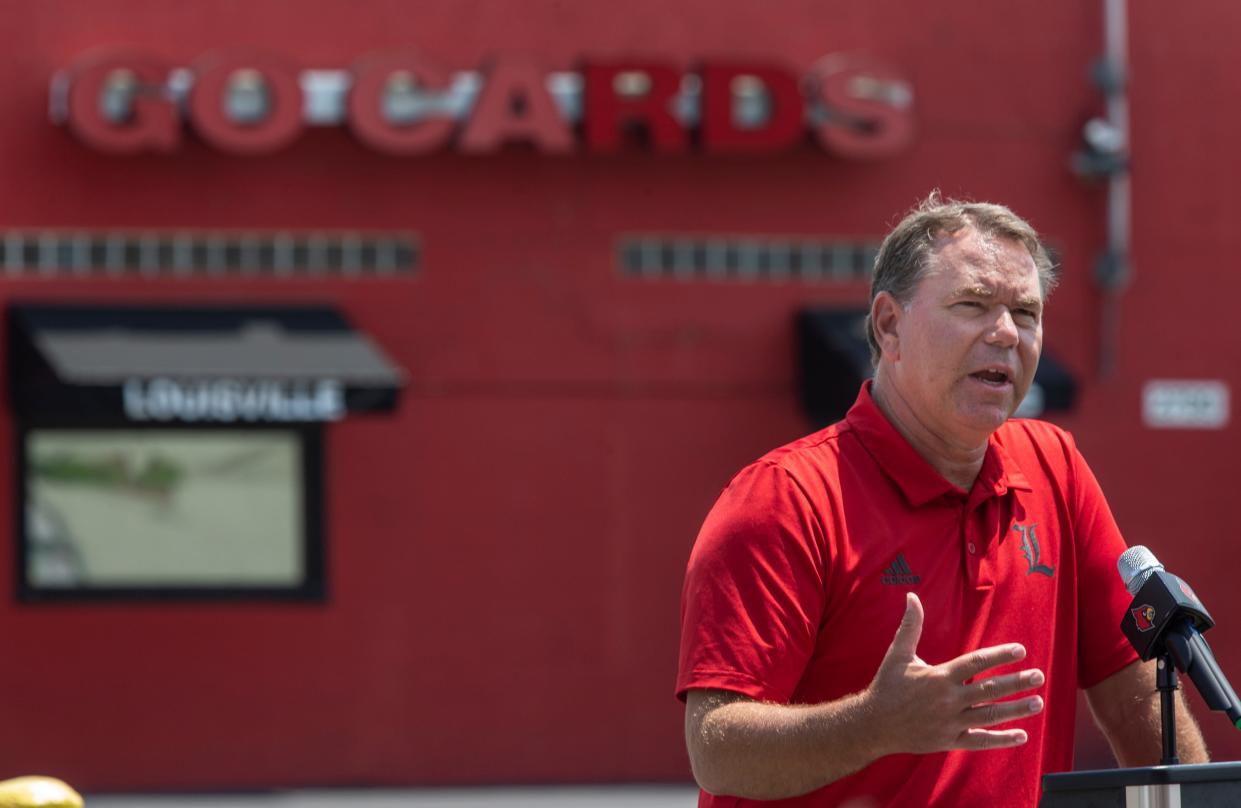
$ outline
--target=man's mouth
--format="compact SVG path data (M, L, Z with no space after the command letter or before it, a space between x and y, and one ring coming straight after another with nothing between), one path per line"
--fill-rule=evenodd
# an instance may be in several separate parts
M1011 376L1006 370L989 368L970 374L972 377L992 386L1003 386L1011 383Z

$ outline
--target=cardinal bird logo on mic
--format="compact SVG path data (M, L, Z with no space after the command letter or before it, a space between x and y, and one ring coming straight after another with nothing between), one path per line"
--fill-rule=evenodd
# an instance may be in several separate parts
M1131 610L1137 629L1142 632L1148 631L1154 628L1154 619L1156 615L1155 609L1149 605L1143 605Z

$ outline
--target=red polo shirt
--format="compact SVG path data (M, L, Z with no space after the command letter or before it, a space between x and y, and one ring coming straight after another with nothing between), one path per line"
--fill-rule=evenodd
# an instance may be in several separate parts
M1043 712L1002 726L1027 730L1027 744L1003 750L886 756L859 772L803 797L770 803L702 794L699 806L835 806L855 798L869 806L1035 805L1042 773L1071 769L1077 688L1090 687L1137 658L1117 626L1129 599L1114 565L1125 544L1092 473L1067 432L1042 421L1011 420L992 435L978 479L969 493L952 485L922 459L876 407L867 382L843 422L775 450L740 472L727 486L702 527L690 559L683 594L678 697L691 688L728 689L762 701L816 704L862 690L870 683L898 627L909 589L920 595L927 616L917 654L932 665L982 647L1019 642L1028 649L1026 659L996 672L1038 667L1046 674Z

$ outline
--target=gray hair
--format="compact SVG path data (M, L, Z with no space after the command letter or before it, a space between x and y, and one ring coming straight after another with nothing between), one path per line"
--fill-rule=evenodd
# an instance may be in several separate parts
M907 304L927 271L939 237L971 227L983 235L1017 241L1029 251L1038 272L1041 294L1045 300L1057 283L1058 273L1036 231L1030 224L1008 208L999 204L941 199L939 191L932 191L885 237L876 256L870 291L870 304L880 292L887 292L903 305ZM869 313L865 325L873 365L877 367L881 354Z

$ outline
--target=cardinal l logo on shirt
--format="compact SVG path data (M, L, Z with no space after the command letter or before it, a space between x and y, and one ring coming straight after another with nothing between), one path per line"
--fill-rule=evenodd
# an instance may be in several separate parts
M1040 547L1035 531L1037 523L1028 525L1014 524L1012 529L1022 535L1021 548L1028 564L1027 575L1037 573L1052 577L1054 573L1054 567L1042 564Z

